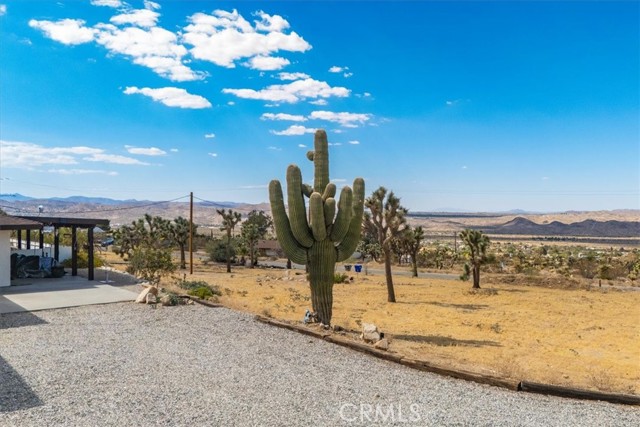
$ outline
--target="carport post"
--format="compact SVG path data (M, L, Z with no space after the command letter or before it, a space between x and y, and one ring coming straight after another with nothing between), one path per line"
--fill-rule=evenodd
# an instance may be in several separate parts
M31 249L31 230L26 230L26 249Z
M39 232L39 248L41 251L41 253L45 253L43 252L44 248L44 234L42 229L40 229Z
M54 258L58 263L59 261L59 228L56 226L54 226Z
M89 227L88 230L88 280L94 280L94 232L93 227Z
M76 227L75 225L71 227L72 229L72 276L77 276L77 225Z
M17 237L17 246L18 250L22 249L22 230L18 229L17 231L16 229Z

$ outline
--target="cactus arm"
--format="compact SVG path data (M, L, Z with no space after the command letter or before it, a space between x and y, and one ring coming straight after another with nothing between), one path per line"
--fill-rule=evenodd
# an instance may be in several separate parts
M302 191L303 195L309 198L313 192L313 188L309 185L307 184L303 184L302 187Z
M331 226L334 220L336 209L336 201L332 196L324 201L324 214L325 226L327 227Z
M346 260L352 255L361 239L362 220L364 211L364 200L365 184L363 178L355 178L353 185L353 212L348 231L345 237L337 248L337 260L338 262Z
M314 189L318 192L323 192L326 187L329 183L329 169L328 148L327 133L323 130L317 130L314 139L314 151L313 155L314 169Z
M310 198L309 206L311 218L311 227L313 234L314 239L318 242L322 241L326 239L326 228L324 214L324 210L322 198L321 194L315 191Z
M346 186L341 191L338 207L338 212L330 236L331 240L335 242L342 242L349 229L350 224L353 212L352 204L353 200L353 193L350 187Z
M290 165L287 170L287 176L289 219L292 233L300 245L306 248L310 248L314 241L307 222L304 198L302 191L302 179L300 169L295 165Z
M298 264L307 264L307 250L299 244L292 233L287 215L285 210L283 194L280 182L277 180L270 181L269 190L270 202L272 209L272 214L278 240L283 250L289 259Z
M336 194L336 185L333 183L329 183L324 190L322 197L325 202L328 198L334 198Z

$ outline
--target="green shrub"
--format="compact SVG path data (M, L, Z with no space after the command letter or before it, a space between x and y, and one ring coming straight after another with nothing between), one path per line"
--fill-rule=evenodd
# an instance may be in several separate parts
M86 252L79 251L77 255L77 268L89 268L88 255ZM99 257L94 254L94 268L98 268L104 266L104 261ZM61 265L67 268L72 268L72 260L73 259L69 258L61 262Z
M210 288L208 287L202 286L197 288L189 290L188 293L190 295L195 296L201 299L207 299L213 296L214 294Z
M349 277L347 274L341 273L334 273L334 284L345 283L346 283L349 281Z

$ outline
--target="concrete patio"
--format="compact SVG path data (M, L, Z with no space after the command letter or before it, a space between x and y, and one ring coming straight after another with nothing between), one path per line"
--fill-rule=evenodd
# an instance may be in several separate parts
M90 281L80 276L65 276L61 278L51 278L47 279L33 278L13 280L12 286L0 288L0 314L20 312L27 312L51 309L89 305L131 301L135 300L137 294L131 290L131 283L120 283L129 289L118 287L120 274L112 273L108 284L96 280Z

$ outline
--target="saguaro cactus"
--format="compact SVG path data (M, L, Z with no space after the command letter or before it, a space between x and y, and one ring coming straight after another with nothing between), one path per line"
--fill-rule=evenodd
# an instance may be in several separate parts
M329 168L327 136L325 130L317 130L314 139L314 150L307 153L309 160L313 161L315 174L313 187L303 183L300 169L295 165L290 165L287 170L287 195L289 215L286 214L282 188L279 180L272 180L269 187L270 201L274 223L278 240L286 255L294 262L308 266L313 310L317 313L320 322L327 326L331 323L333 298L332 293L335 264L350 257L360 241L365 187L364 179L358 178L354 179L353 188L346 186L342 189L339 200L336 205L336 185L329 182ZM309 197L309 215L307 216L304 196Z

